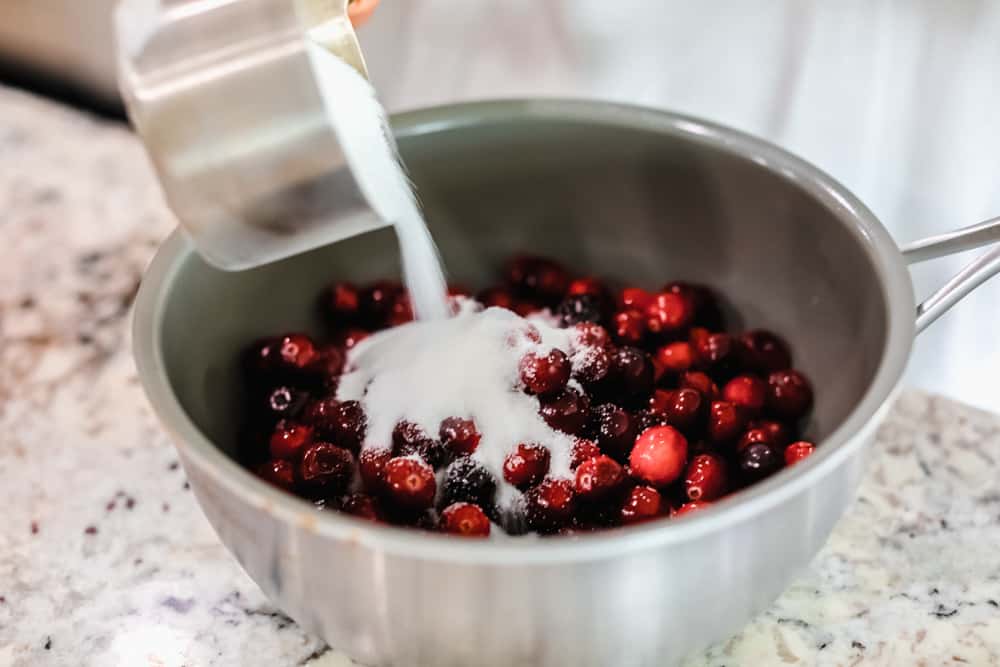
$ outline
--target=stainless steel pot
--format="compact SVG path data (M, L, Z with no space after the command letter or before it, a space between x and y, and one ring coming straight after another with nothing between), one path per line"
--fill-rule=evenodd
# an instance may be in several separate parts
M810 430L821 442L814 457L683 521L665 521L575 538L474 542L412 532L322 512L255 479L234 461L238 397L237 350L253 337L288 328L317 328L310 304L321 284L340 275L361 281L394 272L398 263L393 236L384 229L252 271L230 274L211 267L176 233L160 250L141 286L133 340L141 378L155 409L174 438L199 502L222 540L263 590L304 627L363 663L375 665L666 665L737 630L778 595L818 551L854 494L876 429L890 406L909 356L914 334L968 289L1000 269L1000 249L992 250L967 277L917 311L904 255L865 206L832 179L798 158L755 138L696 119L638 108L593 103L523 101L444 107L397 117L398 140L450 272L461 283L482 284L507 253L527 249L552 255L584 270L653 286L675 276L709 283L728 296L749 325L774 328L791 338L799 365L814 379L818 398ZM948 237L909 249L915 260L972 243ZM998 220L972 231L975 244L998 239Z

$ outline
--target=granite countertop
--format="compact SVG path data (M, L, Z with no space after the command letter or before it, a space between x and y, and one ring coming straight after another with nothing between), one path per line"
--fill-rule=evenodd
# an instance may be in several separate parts
M264 597L220 544L200 512L168 439L147 407L130 355L129 312L142 270L172 224L139 144L127 131L0 86L0 406L0 500L6 508L0 526L0 665L268 665L348 666L351 662L304 633ZM921 393L904 392L879 436L861 494L813 564L778 601L737 636L687 661L686 667L779 665L1000 665L1000 417Z

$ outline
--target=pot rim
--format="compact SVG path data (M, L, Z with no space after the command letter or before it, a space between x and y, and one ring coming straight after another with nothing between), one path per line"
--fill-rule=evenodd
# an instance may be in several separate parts
M678 136L750 159L795 184L827 207L852 232L875 266L886 305L887 333L876 375L856 407L809 458L704 510L676 520L656 521L569 538L468 540L373 523L336 512L317 512L311 504L259 480L210 441L189 418L169 384L162 352L162 319L174 280L194 252L192 244L176 229L160 247L147 270L137 294L133 327L133 346L139 377L156 414L174 441L184 463L250 505L280 520L331 539L346 540L384 553L434 561L504 565L553 564L610 558L634 551L693 540L757 516L786 501L829 474L857 451L890 407L913 345L915 307L911 281L898 246L871 211L845 187L811 164L757 137L691 116L617 103L555 99L526 99L446 105L394 115L392 123L397 138L448 131L489 123L514 124L526 118L559 122L609 125Z

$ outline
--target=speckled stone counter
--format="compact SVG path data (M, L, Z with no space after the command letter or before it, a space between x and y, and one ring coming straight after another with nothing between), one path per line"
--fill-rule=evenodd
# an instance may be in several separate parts
M146 405L131 359L128 329L131 302L143 268L172 225L139 145L125 129L105 124L11 90L0 88L0 504L0 665L331 666L351 663L305 633L266 600L223 548L200 513L169 442ZM734 638L688 660L685 667L784 665L1000 665L1000 418L946 400L905 392L881 432L861 495L810 568L776 603Z

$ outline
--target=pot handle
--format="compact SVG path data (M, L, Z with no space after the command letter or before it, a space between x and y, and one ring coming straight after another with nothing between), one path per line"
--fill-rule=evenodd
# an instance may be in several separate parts
M991 249L970 263L917 307L916 316L916 332L920 333L974 289L990 278L1000 273L1000 246ZM903 247L901 251L906 262L913 264L983 246L1000 241L1000 216L974 225L936 236L920 240Z

